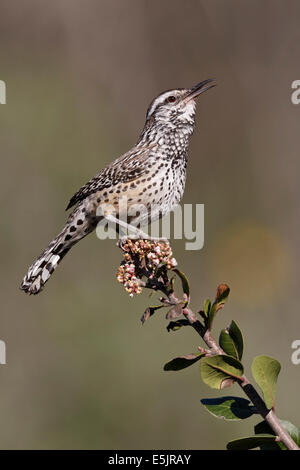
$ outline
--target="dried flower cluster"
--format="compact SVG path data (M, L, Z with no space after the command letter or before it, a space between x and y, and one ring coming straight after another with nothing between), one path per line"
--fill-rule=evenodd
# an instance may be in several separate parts
M117 278L118 282L123 284L127 292L129 292L130 297L133 297L134 294L139 294L142 292L142 288L140 284L140 280L136 277L135 272L135 267L133 263L122 263L119 267L117 273Z
M142 291L142 287L145 283L140 279L144 276L149 279L154 278L157 268L163 264L168 271L178 265L173 255L171 247L168 241L136 240L127 239L122 245L124 260L119 267L117 273L117 280L124 285L125 288L129 293L131 297L135 294L140 294Z

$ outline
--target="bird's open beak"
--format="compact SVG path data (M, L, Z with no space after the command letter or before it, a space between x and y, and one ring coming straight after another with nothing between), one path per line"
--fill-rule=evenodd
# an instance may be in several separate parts
M214 79L207 79L197 84L189 90L188 91L186 96L185 94L184 100L189 101L192 99L194 99L204 92L213 87L217 85Z

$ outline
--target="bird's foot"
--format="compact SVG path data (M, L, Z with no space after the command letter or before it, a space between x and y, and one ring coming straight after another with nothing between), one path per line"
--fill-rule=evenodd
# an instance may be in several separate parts
M118 247L123 250L124 246L125 245L127 240L148 240L154 242L158 242L169 243L168 239L164 237L153 237L141 231L138 231L133 234L125 235L124 235L119 238L117 244Z

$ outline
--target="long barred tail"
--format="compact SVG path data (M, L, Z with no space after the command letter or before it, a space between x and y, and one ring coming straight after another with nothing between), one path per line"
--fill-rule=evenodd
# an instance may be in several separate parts
M20 288L30 294L38 294L42 289L64 256L66 255L73 245L83 238L95 229L97 224L98 219L94 217L88 217L84 205L80 205L70 215L64 228L30 267L22 282Z
M67 226L60 233L49 245L46 249L29 268L27 273L24 278L20 288L30 294L37 294L41 291L53 272L57 267L60 262L70 249L72 245L70 242L65 240L67 232Z

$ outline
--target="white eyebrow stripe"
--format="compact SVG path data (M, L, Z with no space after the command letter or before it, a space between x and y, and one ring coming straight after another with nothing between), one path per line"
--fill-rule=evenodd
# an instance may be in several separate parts
M150 117L157 107L165 101L168 96L174 95L174 91L171 90L171 91L166 92L156 98L153 103L148 113L148 117Z

